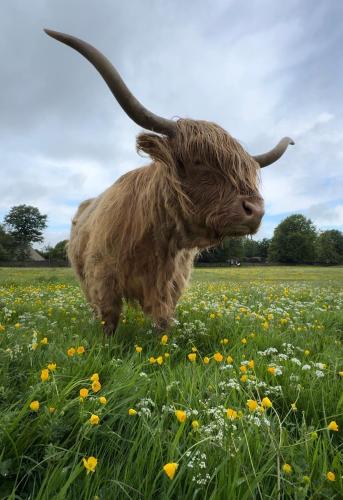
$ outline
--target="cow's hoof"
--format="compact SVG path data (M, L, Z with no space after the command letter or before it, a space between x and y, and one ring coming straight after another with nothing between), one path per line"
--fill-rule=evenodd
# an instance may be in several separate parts
M114 335L116 328L116 326L112 324L105 324L103 327L103 331L106 336L109 337Z
M167 330L169 326L169 320L165 319L159 319L159 320L155 322L154 326L157 332L160 333Z

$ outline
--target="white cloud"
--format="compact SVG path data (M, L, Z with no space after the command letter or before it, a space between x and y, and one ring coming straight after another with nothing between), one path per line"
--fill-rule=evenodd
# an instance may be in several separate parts
M332 207L322 204L314 205L308 208L305 214L318 224L325 227L332 226L343 226L343 203Z
M338 4L322 4L314 10L310 1L275 2L271 0L250 0L248 17L245 5L235 1L197 2L165 1L150 0L148 9L141 1L115 3L105 0L99 5L77 0L46 4L41 1L34 5L11 0L5 7L0 25L2 68L0 159L2 174L0 185L0 210L3 214L14 204L25 203L37 206L50 217L47 241L55 242L67 235L61 228L68 225L78 203L84 199L98 195L123 173L144 163L135 153L135 139L138 129L120 109L93 68L77 54L45 36L41 30L44 25L82 36L100 48L120 69L128 85L142 102L153 111L167 117L182 116L216 121L241 141L248 151L254 154L270 148L284 135L291 135L297 142L277 164L263 170L262 176L267 215L274 217L265 221L259 234L270 234L278 217L291 212L312 213L317 224L341 224L343 189L343 121L339 106L342 86L341 28Z

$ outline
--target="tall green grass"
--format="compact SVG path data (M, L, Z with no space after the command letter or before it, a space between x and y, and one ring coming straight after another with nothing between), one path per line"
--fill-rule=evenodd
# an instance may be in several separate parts
M323 269L305 268L195 269L191 286L178 307L177 320L164 344L140 310L125 306L118 333L113 338L103 338L100 322L95 320L69 270L0 270L0 498L68 499L157 498L209 499L294 498L343 498L342 465L343 390L343 312L343 268ZM94 455L98 461L94 472L87 473L82 460ZM171 462L179 464L174 478L170 481L162 467ZM41 371L56 362L56 371L50 371L48 380L41 381ZM90 376L99 374L101 389L94 393ZM186 411L186 421L181 423L176 419L175 410ZM253 412L248 409L247 400L257 401L258 408ZM92 414L101 417L98 426L88 422ZM267 396L273 407L262 410L262 401ZM227 417L228 407L238 413L233 420ZM39 411L30 410L31 401L39 401ZM80 400L81 388L89 389L89 396ZM329 422L336 422L339 431L328 430ZM222 362L214 359L216 352L223 356ZM196 354L195 363L188 360L191 353ZM131 417L127 411L131 408L138 412ZM107 404L100 404L100 396L106 397ZM84 353L77 354L77 347L84 347ZM193 429L193 420L200 425Z

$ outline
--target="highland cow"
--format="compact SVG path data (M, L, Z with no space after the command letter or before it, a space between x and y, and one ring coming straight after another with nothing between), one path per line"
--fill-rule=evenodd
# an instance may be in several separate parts
M260 168L275 162L293 141L286 136L273 150L258 156L250 156L232 136L215 123L187 119L167 120L148 111L131 93L114 67L99 51L87 43L69 35L46 30L47 34L75 49L94 65L123 109L139 125L153 133L139 133L137 140L137 151L146 153L152 160L149 165L126 173L98 197L82 202L73 220L68 253L87 299L100 319L104 321L105 332L109 334L115 331L121 311L123 299L139 302L145 314L150 315L159 329L165 329L172 318L179 298L189 279L194 258L198 251L217 245L226 237L253 234L257 231L264 213L263 200L258 189Z

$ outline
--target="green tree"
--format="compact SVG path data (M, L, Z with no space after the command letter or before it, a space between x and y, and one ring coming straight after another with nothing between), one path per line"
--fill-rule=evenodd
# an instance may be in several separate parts
M63 260L67 260L67 246L68 240L62 240L55 245L55 247L49 246L49 245L45 247L43 251L39 252L46 258L51 259Z
M203 263L227 263L231 259L240 259L243 255L243 243L242 238L225 238L223 242L218 246L202 252L196 257L196 262Z
M15 243L12 237L7 233L6 232L4 228L0 225L0 260L12 260L13 258L14 249Z
M315 245L317 236L316 229L311 220L306 218L300 214L295 214L288 217L277 226L270 244L268 257L272 262L289 263L313 263L315 259Z
M53 252L53 258L66 260L67 258L67 248L68 240L62 240L55 245Z
M43 231L47 226L47 215L41 214L38 208L23 204L11 208L9 213L5 216L4 221L8 232L15 242L16 246L16 253L19 258L26 258L29 246L34 242L39 242L43 241Z
M270 246L271 240L267 238L263 238L262 240L258 242L259 246L259 249L258 256L262 258L265 262L266 259L267 261L269 248Z
M338 230L328 230L321 233L318 238L317 243L317 254L318 262L322 264L330 265L343 264L343 233Z
M270 241L269 239L265 238L259 241L258 240L254 240L250 237L244 237L243 240L243 249L244 257L248 259L255 257L259 257L261 260L265 261L267 260L268 252Z
M253 239L249 237L245 237L242 241L243 245L243 253L244 257L249 258L255 257L259 256L259 241L253 240Z
M225 254L225 261L227 261L231 259L240 259L242 258L244 254L243 243L243 239L239 237L234 237L230 238L225 238L223 242L223 246Z
M196 262L203 263L221 263L226 261L225 252L223 245L224 244L221 244L216 247L205 250L198 254L196 258Z

